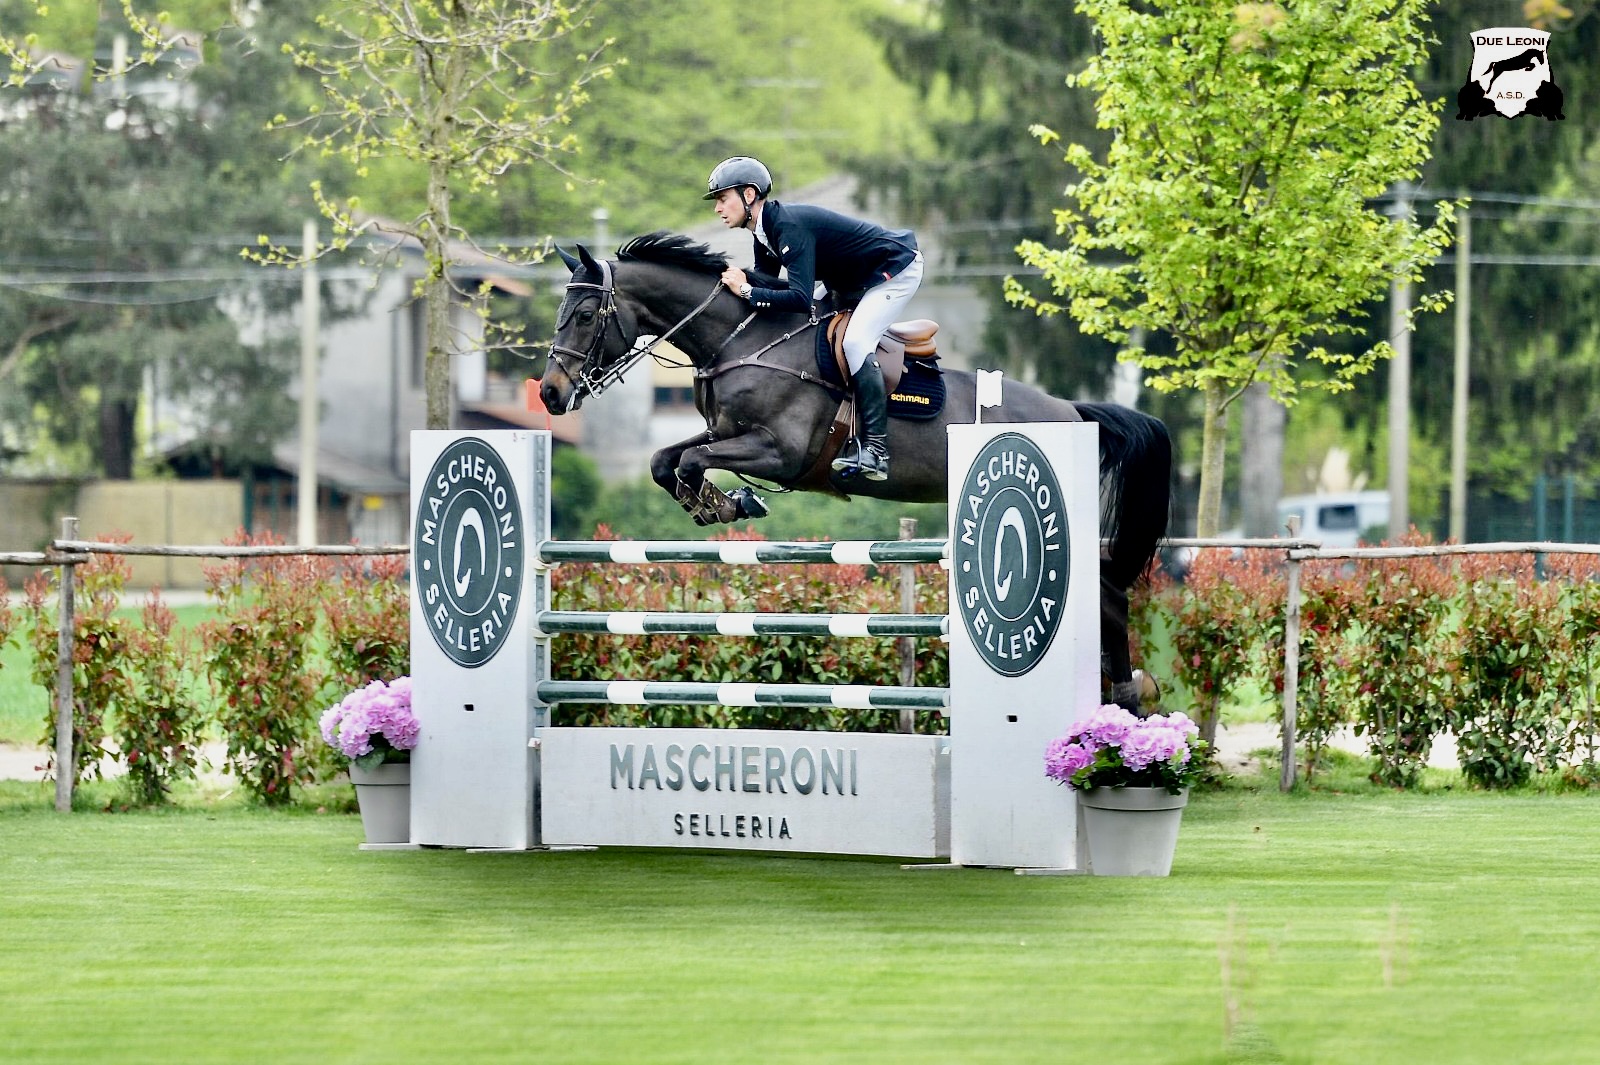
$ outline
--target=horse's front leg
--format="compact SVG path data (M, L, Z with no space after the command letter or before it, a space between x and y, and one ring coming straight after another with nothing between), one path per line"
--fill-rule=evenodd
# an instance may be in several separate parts
M761 427L731 437L697 444L681 452L675 474L680 501L700 524L725 523L766 516L766 504L748 486L727 494L705 478L709 469L724 469L746 476L777 480L792 472L790 458L770 432ZM685 502L684 495L690 495L698 504L698 512Z
M701 499L705 484L702 477L687 483L680 477L679 466L682 456L688 449L707 443L713 439L709 432L701 432L692 437L659 450L653 454L650 465L652 480L678 502L683 509L701 525L712 524L723 520Z

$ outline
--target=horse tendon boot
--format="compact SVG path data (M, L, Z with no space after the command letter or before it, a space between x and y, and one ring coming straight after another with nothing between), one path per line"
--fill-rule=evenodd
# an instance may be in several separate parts
M702 481L698 493L694 491L680 479L674 496L686 512L700 525L732 523L740 517L741 508L739 502L729 496L709 480Z
M680 480L675 488L674 497L680 505L695 521L697 525L715 524L717 520L714 510L709 510L702 502L698 494L687 484ZM708 482L703 486L711 487Z

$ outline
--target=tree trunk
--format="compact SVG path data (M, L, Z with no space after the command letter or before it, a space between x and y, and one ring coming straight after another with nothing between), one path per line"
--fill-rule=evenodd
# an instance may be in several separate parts
M99 448L102 470L105 477L114 480L132 480L133 474L135 435L136 401L102 396L98 411L99 433Z
M436 48L424 63L419 55L419 81L424 87L431 81L425 69L437 70L438 97L424 109L429 118L432 147L428 167L427 213L420 223L428 271L424 287L426 315L426 351L424 369L427 429L448 429L452 423L451 353L456 344L451 335L452 292L448 277L451 215L451 134L462 91L469 57L462 56L447 40ZM458 3L445 9L448 18L458 24L447 37L454 38L465 26L467 15Z
M1246 537L1268 537L1281 534L1285 531L1278 525L1276 504L1283 491L1282 468L1287 409L1272 398L1266 383L1258 381L1248 387L1243 396L1241 448L1241 504L1243 532Z
M1196 524L1196 535L1200 537L1215 537L1220 527L1222 488L1225 475L1226 419L1226 384L1215 379L1206 381L1204 389L1204 412L1199 496Z

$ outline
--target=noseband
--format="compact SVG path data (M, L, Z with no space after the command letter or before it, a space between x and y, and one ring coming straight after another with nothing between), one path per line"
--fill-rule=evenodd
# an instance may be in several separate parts
M575 386L575 398L599 393L623 377L626 372L699 315L714 301L722 287L720 278L714 285L709 295L696 307L669 329L642 347L637 345L637 331L632 339L625 335L617 302L613 268L609 260L599 260L601 283L570 281L566 292L576 289L596 290L602 295L598 323L588 347L582 351L551 342L550 355ZM614 324L628 351L609 364L602 361L606 329ZM568 360L576 359L576 373Z

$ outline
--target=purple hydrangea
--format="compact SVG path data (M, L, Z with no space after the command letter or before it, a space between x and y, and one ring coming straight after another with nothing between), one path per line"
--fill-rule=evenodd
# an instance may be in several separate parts
M377 763L383 761L392 752L410 751L418 744L419 726L411 708L411 679L403 676L391 682L375 681L350 693L338 704L324 712L319 722L322 735L326 742L354 761Z
M1140 718L1120 706L1106 704L1071 725L1064 736L1049 743L1045 755L1046 776L1077 789L1124 786L1161 786L1177 792L1200 773L1200 762L1192 757L1201 744L1198 726L1182 712Z

